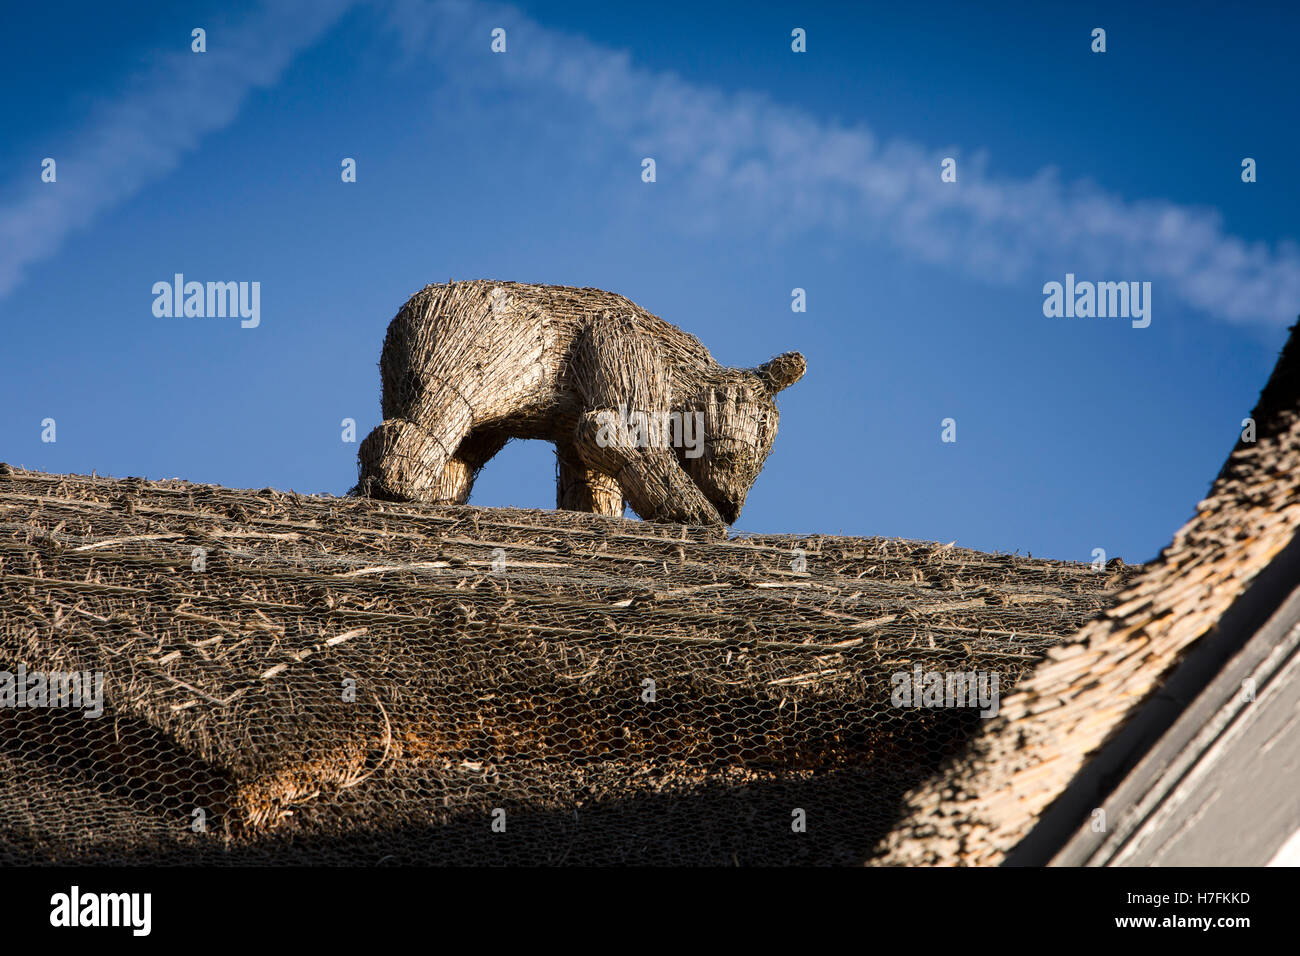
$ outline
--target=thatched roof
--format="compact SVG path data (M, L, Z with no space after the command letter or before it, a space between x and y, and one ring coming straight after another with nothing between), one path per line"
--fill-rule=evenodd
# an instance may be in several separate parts
M899 799L961 748L982 721L972 710L891 706L891 675L920 665L928 670L997 672L1004 694L1034 662L1101 610L1136 573L907 541L835 537L727 536L717 530L570 513L406 504L140 480L51 475L0 467L0 671L99 671L105 675L103 717L53 708L0 708L0 861L302 861L787 863L864 861L898 816ZM790 830L796 808L807 811L807 833ZM505 810L506 832L491 829L497 808Z
M1113 607L1054 648L970 743L906 797L906 815L881 844L882 862L897 864L998 864L1020 843L1084 765L1162 685L1166 677L1199 641L1206 638L1249 586L1294 539L1300 520L1300 325L1292 334L1252 414L1257 428L1256 442L1239 441L1193 518L1176 533L1171 544L1128 585Z

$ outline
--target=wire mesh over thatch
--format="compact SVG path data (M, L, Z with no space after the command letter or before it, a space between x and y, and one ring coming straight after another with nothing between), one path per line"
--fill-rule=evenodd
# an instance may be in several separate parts
M1212 630L1252 583L1293 541L1300 526L1300 330L1296 326L1252 414L1255 431L1245 430L1204 500L1159 556L1129 582L1113 607L1049 652L997 715L936 774L907 795L905 816L881 844L882 861L894 864L997 864L1003 862L1084 765L1161 686L1168 673Z
M957 750L982 722L973 709L894 707L891 675L915 669L996 673L1005 692L1048 650L1102 609L1133 573L897 540L825 537L728 537L718 529L654 524L587 514L406 504L138 480L49 475L0 467L0 672L76 672L103 675L103 714L97 718L71 707L0 707L0 860L92 862L779 863L864 861L895 819L901 795ZM807 832L791 825L802 810Z

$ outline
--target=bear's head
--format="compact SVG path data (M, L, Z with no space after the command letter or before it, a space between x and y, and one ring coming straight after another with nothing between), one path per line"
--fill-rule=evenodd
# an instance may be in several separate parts
M736 521L752 486L770 453L777 430L779 417L774 395L801 379L806 369L806 360L799 352L787 352L754 369L723 369L718 377L698 391L685 412L702 412L703 438L695 456L679 448L681 461L691 478L728 524Z

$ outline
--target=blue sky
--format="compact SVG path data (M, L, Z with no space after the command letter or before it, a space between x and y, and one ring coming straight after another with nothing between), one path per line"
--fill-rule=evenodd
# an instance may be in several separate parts
M9 80L0 93L0 459L53 472L95 472L343 494L355 479L355 445L340 440L342 418L355 418L359 439L379 420L378 356L386 324L407 297L429 282L480 277L615 290L700 337L722 363L748 367L791 348L808 356L808 376L781 396L782 429L736 530L902 536L1082 561L1099 546L1132 562L1151 558L1194 509L1234 442L1300 306L1299 89L1293 67L1297 13L1235 6L1007 5L992 13L967 4L749 5L498 4L325 0L316 3L132 4L126 10L59 1L7 10L0 50ZM248 330L232 319L154 317L151 287L179 272L194 280L261 282L261 325ZM1153 321L1043 317L1043 285L1070 272L1090 281L1151 281ZM474 504L552 507L554 496L551 448L534 442L512 444L479 476ZM208 53L190 52L191 28L206 28ZM957 159L958 182L940 183L942 158ZM340 182L342 158L357 159L357 183ZM507 30L507 53L491 53L491 29ZM792 28L807 30L807 53L790 51ZM1242 158L1257 160L1258 182L1241 182ZM1090 52L1093 27L1106 29L1107 52ZM807 290L807 313L790 311L793 288ZM942 419L956 419L957 442L940 442ZM657 182L641 182L644 156L656 158ZM58 162L56 183L40 181L45 156ZM41 442L44 418L56 419L57 442Z

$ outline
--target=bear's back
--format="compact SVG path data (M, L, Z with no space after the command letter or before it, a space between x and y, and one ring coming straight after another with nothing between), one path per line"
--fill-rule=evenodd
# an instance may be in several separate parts
M601 323L618 323L620 328L646 337L675 378L695 378L717 365L701 341L618 294L598 289L485 280L471 280L428 285L408 299L388 326L381 358L385 417L402 417L410 399L430 380L453 381L503 363L516 366L531 390L568 389L571 381L567 368L580 335Z

